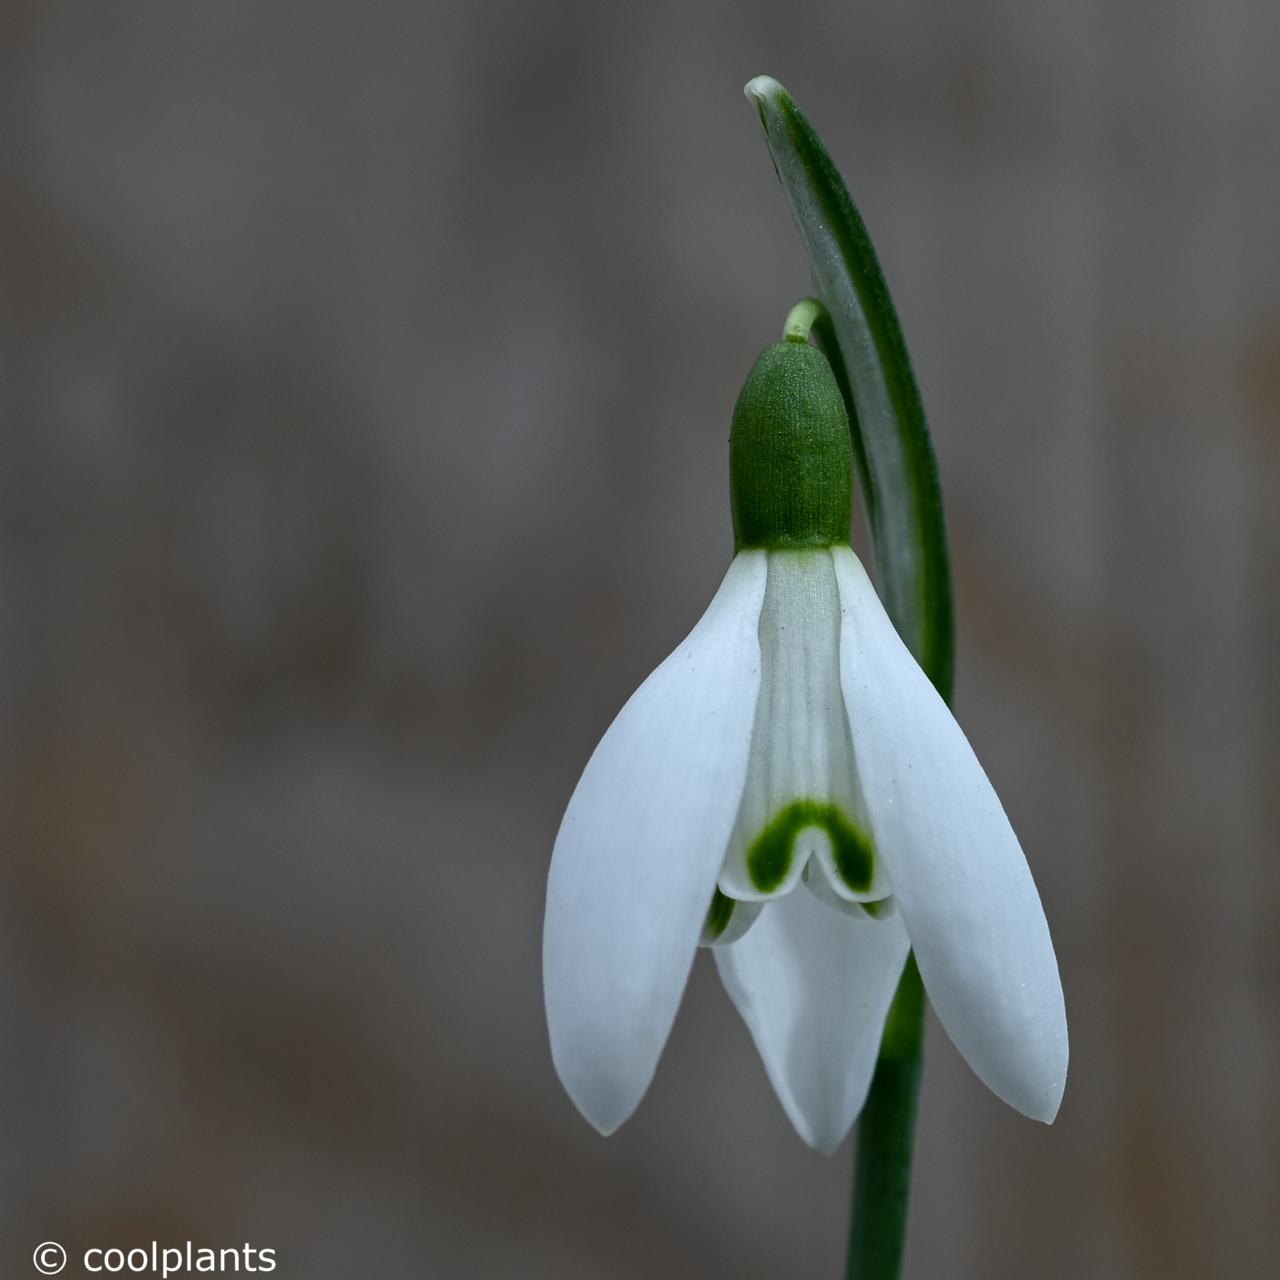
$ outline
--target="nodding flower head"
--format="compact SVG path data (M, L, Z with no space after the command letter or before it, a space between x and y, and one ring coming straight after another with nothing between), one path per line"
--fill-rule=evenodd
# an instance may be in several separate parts
M779 1099L803 1140L825 1151L841 1143L866 1098L890 1001L911 948L940 1021L974 1070L994 1092L1024 1114L1048 1122L1056 1115L1067 1076L1067 1036L1062 992L1048 927L1028 866L1000 802L952 714L899 638L851 544L851 445L843 401L824 355L804 342L786 341L763 351L738 398L730 441L731 495L736 551L720 589L689 636L632 695L598 745L574 791L555 842L548 884L543 952L544 987L553 1058L563 1084L587 1120L609 1134L631 1115L649 1085L700 944L712 947L724 985L748 1026Z

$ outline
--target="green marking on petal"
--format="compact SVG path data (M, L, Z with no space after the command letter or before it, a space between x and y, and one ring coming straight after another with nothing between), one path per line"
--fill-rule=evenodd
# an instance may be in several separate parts
M721 937L731 921L736 905L735 900L725 895L718 888L714 891L704 924L702 938L704 945Z
M867 915L874 919L881 919L893 913L893 900L891 896L873 901L867 901L860 904Z
M836 871L852 892L864 892L870 889L874 877L875 857L870 837L849 820L836 805L807 799L792 802L776 813L747 851L746 864L753 884L762 893L772 892L785 880L791 865L796 837L804 830L815 827L825 831L831 844Z
M875 858L874 849L870 836L836 811L840 826L829 830L833 848L834 861L837 872L850 890L856 892L865 892L870 889L874 878Z

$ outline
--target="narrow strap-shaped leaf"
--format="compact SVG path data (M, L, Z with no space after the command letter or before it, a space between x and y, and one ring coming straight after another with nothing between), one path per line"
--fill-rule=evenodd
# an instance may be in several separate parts
M762 76L750 81L745 90L757 106L775 166L807 250L815 288L832 317L837 351L820 324L816 330L847 396L863 493L873 536L880 594L898 632L944 698L950 700L955 661L951 585L940 486L923 408L896 312L867 231L824 145L785 89L775 80Z

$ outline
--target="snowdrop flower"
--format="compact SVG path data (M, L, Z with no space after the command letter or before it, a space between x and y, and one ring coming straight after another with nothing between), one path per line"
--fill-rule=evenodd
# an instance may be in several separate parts
M850 543L851 443L844 406L825 357L812 346L792 340L766 349L753 368L735 409L729 452L736 553L711 606L688 637L633 695L596 748L573 794L556 840L548 882L543 953L545 1000L554 1063L582 1115L606 1135L630 1116L650 1083L700 943L713 945L722 982L748 1026L781 1104L804 1141L832 1151L848 1132L867 1095L889 1004L911 947L943 1027L982 1081L1015 1108L1046 1123L1055 1117L1066 1081L1067 1041L1063 996L1047 924L1027 863L995 792L951 713L897 635Z

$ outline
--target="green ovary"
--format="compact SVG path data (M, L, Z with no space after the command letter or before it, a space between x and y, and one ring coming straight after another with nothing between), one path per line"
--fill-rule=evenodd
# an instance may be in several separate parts
M874 878L875 856L870 837L851 822L834 804L802 799L790 803L776 813L747 850L746 862L751 881L762 894L772 892L784 881L791 865L796 837L805 829L816 828L825 831L830 841L836 871L852 892L867 892Z

